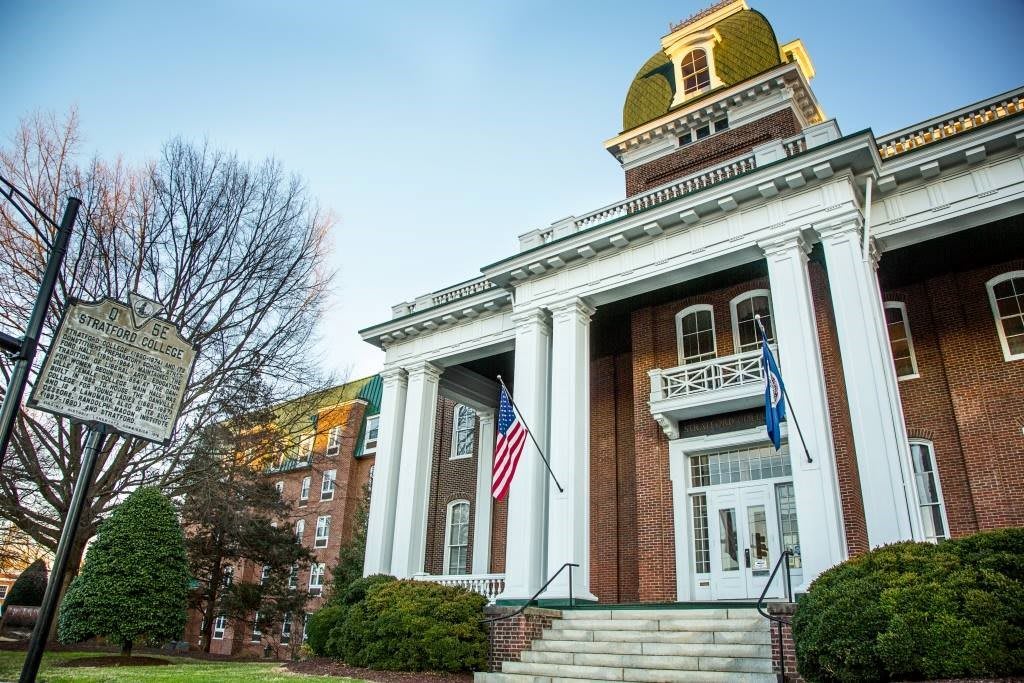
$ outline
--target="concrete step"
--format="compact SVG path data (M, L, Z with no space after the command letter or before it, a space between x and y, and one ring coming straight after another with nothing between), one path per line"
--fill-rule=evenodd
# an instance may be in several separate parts
M551 628L555 629L605 631L727 631L769 631L769 622L762 618L694 619L586 619L580 618L564 619L552 620Z
M542 664L523 662L505 662L501 674L478 674L479 678L475 677L475 683L520 683L528 680L534 683L553 683L591 681L617 681L662 683L699 682L774 683L775 677L772 673L739 672L712 670L687 670L636 668L599 667L574 665Z
M748 644L757 645L770 644L770 630L752 631L599 631L568 629L548 629L543 631L542 639L549 640L591 642L603 641L618 642L686 643Z
M564 652L586 654L651 655L690 656L757 657L771 657L770 646L762 644L676 643L627 642L607 640L588 641L582 640L557 640L546 635L543 639L534 640L532 650L539 652Z
M609 669L624 668L643 669L739 672L746 673L771 673L771 660L766 658L732 657L710 657L655 655L630 655L599 653L584 653L525 651L520 658L523 663L554 665L572 665L578 667L600 667Z
M746 619L761 618L755 608L744 607L738 608L678 609L645 609L571 610L563 610L561 619L569 620L617 619L621 620L710 619L731 619L735 618Z

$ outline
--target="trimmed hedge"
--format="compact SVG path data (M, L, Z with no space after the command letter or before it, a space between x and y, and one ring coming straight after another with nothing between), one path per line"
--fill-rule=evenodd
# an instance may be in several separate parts
M484 617L485 598L468 590L422 581L399 581L390 576L375 575L354 581L345 592L312 616L308 628L308 644L316 654L338 658L353 666L402 671L459 671L485 668L488 647L486 633L480 622Z
M801 601L792 622L799 672L807 681L875 681L1010 676L1024 673L1024 567L1024 529L1006 529L939 544L905 542L882 547L830 569L817 578Z
M44 595L48 579L48 570L42 559L37 559L22 572L13 584L4 601L4 606L40 606Z

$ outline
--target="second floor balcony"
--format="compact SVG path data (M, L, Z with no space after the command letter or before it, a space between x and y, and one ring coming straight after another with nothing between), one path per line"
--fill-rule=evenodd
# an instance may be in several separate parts
M649 405L652 415L670 438L678 438L678 421L697 418L715 414L757 407L763 403L764 377L761 362L761 350L751 351L720 357L667 369L654 369L649 371L651 386Z

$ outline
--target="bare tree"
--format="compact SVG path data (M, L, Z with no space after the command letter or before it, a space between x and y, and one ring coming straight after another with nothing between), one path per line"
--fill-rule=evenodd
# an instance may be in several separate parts
M202 430L226 418L225 406L237 404L254 376L267 385L269 406L325 385L310 347L332 275L324 267L327 234L332 221L310 198L300 178L286 174L277 162L247 163L230 154L175 138L165 145L158 160L139 168L98 159L80 162L77 114L73 110L65 120L39 113L23 120L9 147L0 151L1 172L51 215L59 215L68 194L84 200L48 316L40 351L45 351L65 306L72 298L94 300L107 295L124 301L132 290L162 303L165 316L200 348L172 445L165 447L118 435L108 436L102 448L72 556L70 577L77 571L84 544L113 505L136 486L156 485L175 496L185 465L201 447ZM79 466L85 431L79 423L23 408L0 477L0 514L46 548L55 548ZM28 226L7 207L0 206L0 328L17 335L24 327L42 274L52 231L42 220ZM4 385L11 368L3 365Z
M31 537L23 532L10 522L0 521L0 573L12 573L21 571L38 559L45 559L49 565L50 554Z

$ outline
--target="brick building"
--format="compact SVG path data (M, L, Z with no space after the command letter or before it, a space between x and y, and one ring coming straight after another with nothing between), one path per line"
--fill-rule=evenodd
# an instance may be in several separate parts
M612 604L750 600L759 597L784 548L790 550L794 587L801 592L822 571L868 548L905 539L936 540L1024 523L1024 121L1024 90L1012 91L882 136L870 130L848 133L824 114L811 88L814 68L800 40L780 44L768 20L741 0L725 0L674 27L631 82L624 107L623 130L604 144L625 172L625 199L520 235L521 249L481 268L482 276L393 306L393 318L362 330L363 339L386 350L376 484L372 500L366 570L470 585L507 605L528 600L565 562L578 563L572 597ZM488 497L499 374L508 386L565 491L557 490L529 441L506 501L496 504ZM789 416L778 452L765 435L763 378L754 314L763 320L789 392ZM565 572L540 597L554 605L570 596ZM766 590L780 598L781 581Z
M316 562L309 568L298 571L293 581L297 590L309 591L306 614L314 613L322 604L341 545L353 537L352 521L367 484L372 483L377 442L382 381L378 374L328 390L311 398L301 399L302 410L310 413L307 419L296 420L310 426L296 433L294 447L265 465L265 477L277 486L285 500L293 505L293 516L279 522L294 529L298 541L314 552ZM256 619L250 618L242 622L221 617L215 622L210 653L230 655L260 655L268 644L283 657L289 645L301 643L306 615L293 615L287 624L276 625L274 633L263 633ZM263 568L246 562L230 568L231 579L258 582ZM202 614L191 611L185 638L193 645L201 643Z

